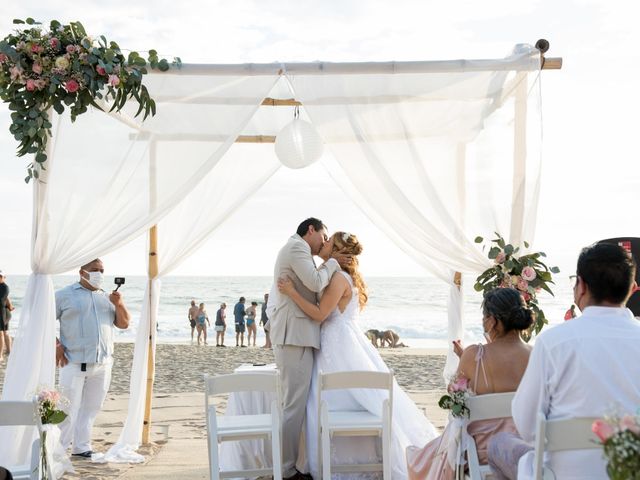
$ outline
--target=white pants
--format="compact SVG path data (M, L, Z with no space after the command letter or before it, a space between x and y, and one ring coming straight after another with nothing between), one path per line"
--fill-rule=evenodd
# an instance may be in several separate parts
M91 431L96 417L101 409L110 385L112 365L112 359L102 364L87 364L85 373L81 371L81 364L70 363L59 370L59 386L61 393L71 402L68 409L69 417L60 424L61 434L61 444L65 450L73 443L72 453L81 453L92 450L91 443Z

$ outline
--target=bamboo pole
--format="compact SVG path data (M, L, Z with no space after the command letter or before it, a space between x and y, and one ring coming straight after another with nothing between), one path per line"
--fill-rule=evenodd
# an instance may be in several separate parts
M153 225L149 232L148 286L149 296L149 303L148 307L149 317L149 330L148 353L145 407L142 436L142 443L146 445L150 443L150 427L153 389L155 370L155 353L156 311L154 306L153 293L153 282L157 278L159 271L158 257L157 253L158 241L158 236L157 225ZM150 208L154 209L157 203L156 168L156 151L157 143L155 139L150 140L149 161L149 172Z
M148 358L145 409L142 438L142 443L146 445L150 443L150 420L155 369L155 352L153 339L155 322L150 321L150 326L148 350ZM153 316L152 307L152 282L157 277L158 273L157 238L157 225L154 225L149 232L149 268L148 272L149 292L149 314Z

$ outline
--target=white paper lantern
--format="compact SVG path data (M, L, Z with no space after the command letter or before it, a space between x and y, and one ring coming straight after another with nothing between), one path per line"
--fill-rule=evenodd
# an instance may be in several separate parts
M295 118L292 122L285 126L279 133L276 138L275 145L275 152L281 163L285 166L294 169L298 169L306 167L312 164L322 156L324 146L320 137L313 125L299 118Z

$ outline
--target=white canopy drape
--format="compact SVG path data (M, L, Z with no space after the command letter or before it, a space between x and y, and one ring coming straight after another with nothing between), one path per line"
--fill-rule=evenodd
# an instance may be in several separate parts
M186 65L180 70L148 75L147 86L158 107L158 114L142 123L130 109L111 118L96 110L80 117L72 127L64 116L55 132L56 148L49 159L47 184L37 184L34 217L33 269L15 344L6 375L2 399L23 399L33 393L39 383L53 383L55 313L50 275L67 271L113 250L158 224L160 273L149 284L140 321L132 371L129 416L118 443L124 450L135 448L140 442L149 332L154 332L160 277L169 272L202 244L205 238L278 168L271 152L272 144L231 145L239 135L266 138L276 135L291 118L291 109L260 105L265 96L282 99L296 96L334 157L326 161L329 172L366 214L410 256L452 286L453 272L474 273L488 267L488 261L471 239L497 231L515 243L533 239L540 178L539 51L522 45L509 57L499 60L365 64ZM449 332L451 339L461 337L461 290L451 288ZM0 462L14 463L27 452L26 440L0 452ZM41 336L24 334L39 331Z

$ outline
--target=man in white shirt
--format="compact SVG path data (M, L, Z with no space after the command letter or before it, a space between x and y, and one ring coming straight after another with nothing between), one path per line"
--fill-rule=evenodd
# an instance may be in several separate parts
M488 448L491 467L499 469L497 478L515 478L522 479L533 478L533 456L532 445L535 439L537 413L541 412L549 419L602 416L616 408L625 413L634 413L640 405L640 363L637 358L640 348L640 324L624 306L635 286L635 265L629 253L617 245L600 243L583 249L578 259L574 297L575 303L582 312L581 316L543 332L537 339L526 370L512 403L512 414L521 439L505 434L495 435ZM545 466L553 471L557 479L607 479L606 466L601 449L556 452L545 456Z

